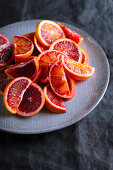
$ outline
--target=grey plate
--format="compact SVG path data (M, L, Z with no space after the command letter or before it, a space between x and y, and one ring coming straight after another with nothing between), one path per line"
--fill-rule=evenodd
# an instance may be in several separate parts
M26 134L42 133L47 132L66 127L78 121L87 115L95 108L102 98L107 88L109 79L110 72L109 67L108 61L104 52L97 42L91 37L81 30L73 26L63 23L80 34L84 39L82 43L80 45L82 48L86 50L89 56L89 62L88 64L95 67L95 74L90 78L88 80L76 83L76 94L74 98L66 103L67 113L61 114L53 114L46 110L47 109L42 109L39 113L31 117L27 118L23 118L19 116L15 115L13 115L6 110L4 106L2 96L0 96L0 129L15 133ZM22 35L23 34L35 31L35 28L39 20L28 20L30 21L25 21L16 23L0 28L0 33L8 37L13 44L13 38L14 34Z

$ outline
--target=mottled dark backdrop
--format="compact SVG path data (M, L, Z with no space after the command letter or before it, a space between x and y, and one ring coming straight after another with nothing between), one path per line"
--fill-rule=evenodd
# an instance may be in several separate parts
M100 103L95 110L91 112L88 116L79 122L71 126L64 129L49 133L37 135L19 135L9 134L5 132L0 131L0 170L68 170L113 170L113 91L112 93L113 87L113 0L0 0L0 27L5 26L5 25L23 20L34 19L49 19L62 21L76 26L87 32L89 34L95 39L96 39L103 48L106 54L110 64L111 72L111 76L109 86L107 91L104 97Z

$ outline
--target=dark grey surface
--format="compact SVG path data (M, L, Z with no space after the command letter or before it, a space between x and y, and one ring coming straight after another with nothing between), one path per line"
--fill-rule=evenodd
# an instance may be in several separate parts
M5 1L0 1L0 27L15 22L28 19L34 19L43 18L63 21L70 24L74 25L84 30L100 43L107 55L110 64L111 70L111 76L109 86L107 91L104 97L100 103L95 110L80 122L69 127L58 131L45 134L37 135L25 135L27 136L9 134L5 132L0 132L0 170L19 170L23 169L30 170L49 170L47 169L54 170L112 170L113 168L113 91L112 93L113 85L113 23L113 0L105 0L101 1L97 0L92 1L88 0L63 0L57 1L53 0L37 1L32 0L18 1L11 0L9 1L3 0Z

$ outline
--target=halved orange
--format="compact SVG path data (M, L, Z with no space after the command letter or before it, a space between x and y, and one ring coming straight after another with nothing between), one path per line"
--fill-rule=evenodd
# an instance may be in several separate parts
M78 62L78 63L81 62L82 58L82 56L81 51L78 45L72 40L67 38L62 38L64 39L59 39L53 42L50 47L49 49L52 50L57 50L65 54L72 59Z
M40 22L39 22L36 27L36 36L39 42L43 45L48 47L56 40L60 38L65 38L65 34L64 33L58 24L52 21L48 20L44 20Z
M61 113L66 112L66 108L62 98L56 95L52 90L49 84L45 86L43 92L44 90L45 100L45 107L50 111L56 113Z
M39 63L41 67L51 67L53 64L62 59L62 56L66 55L56 50L47 50L39 54L38 59L39 59Z
M87 52L83 49L80 47L82 54L82 59L81 63L83 64L87 64L88 62L88 57L89 59Z
M11 63L14 58L13 47L10 42L8 38L1 34L0 35L0 66L5 66Z
M48 49L49 48L41 44L38 40L36 36L34 36L34 43L36 48L40 53Z
M13 79L18 77L22 77L24 76L29 78L32 79L37 75L39 69L39 65L38 58L39 57L33 56L29 58L23 61L24 62L17 63L13 65L12 65L5 70L5 72L7 75L9 77Z
M72 99L75 95L76 91L76 87L75 80L71 79L73 78L67 77L67 79L70 91L70 97L65 99L67 101Z
M63 68L62 61L58 61L58 62L51 66L49 73L49 79L50 85L55 94L59 96L60 97L64 98L68 98L70 96L70 92L66 76L65 75L64 69Z
M40 78L40 82L43 83L48 83L49 81L49 68L48 67L44 67L43 69L42 67L42 73Z
M4 104L8 111L12 113L12 114L16 114L16 113L22 116L31 116L39 112L43 106L45 102L45 99L44 94L41 88L41 87L34 83L29 79L25 77L20 77L11 81L5 89L3 98L4 100Z
M80 44L83 40L83 36L82 38L79 34L72 30L60 23L58 23L60 27L61 27L65 34L67 38L74 40L77 44Z
M16 35L14 35L14 50L15 62L20 62L25 60L26 59L30 57L33 52L34 48L34 45L30 39L24 36Z
M78 63L76 61L72 60L69 58L65 56L66 57L62 57L62 61L65 69L66 75L74 79L79 80L85 80L92 76L94 74L95 68L84 64Z

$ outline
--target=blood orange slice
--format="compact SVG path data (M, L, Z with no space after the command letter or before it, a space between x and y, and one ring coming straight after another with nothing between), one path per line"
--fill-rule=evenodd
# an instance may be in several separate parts
M36 27L36 36L39 42L43 45L48 47L56 40L60 38L65 38L65 34L64 33L58 24L52 21L48 20L44 20L40 22L39 22Z
M49 81L49 68L48 67L44 67L43 69L42 67L42 72L40 80L41 83L48 83Z
M20 62L26 59L32 55L30 54L32 54L34 49L34 45L30 39L24 36L16 35L14 37L14 50L15 62Z
M72 59L78 62L81 62L82 58L81 51L79 47L73 40L66 38L62 39L59 39L53 42L50 47L49 49L52 50L57 50L64 53L65 54Z
M62 59L62 56L66 55L58 51L54 50L47 50L45 51L40 54L39 55L38 57L40 66L43 67L51 67L53 64Z
M62 98L56 95L52 90L50 86L51 85L46 85L44 88L45 102L45 106L49 111L57 113L61 113L66 112L66 108Z
M23 35L23 36L28 38L29 39L34 43L34 38L35 32L32 32L28 33Z
M72 78L68 77L67 78L67 79L70 91L70 97L65 99L67 101L72 99L75 95L76 91L76 87L75 82Z
M60 97L64 98L68 98L70 96L70 92L67 80L65 74L62 63L63 62L59 61L58 62L51 66L49 73L49 79L50 85L55 94L59 96Z
M48 49L49 48L45 46L40 43L36 37L35 35L34 37L34 43L36 48L40 53Z
M42 72L42 68L40 66L37 74L33 80L31 80L35 83L37 83L39 80L41 76Z
M87 53L84 49L80 48L82 53L82 59L81 63L83 64L87 64L88 62L88 58L89 58Z
M0 35L0 66L5 66L11 63L14 58L13 52L13 48L8 38L1 34Z
M80 44L83 40L83 36L82 38L79 34L65 26L60 23L58 23L60 27L61 27L65 34L67 38L74 40L77 44Z
M87 79L93 75L95 70L95 68L90 66L79 63L78 63L75 61L74 61L67 57L62 57L62 61L65 69L66 75L67 75L74 79L79 80L83 80Z
M14 114L16 114L18 107L22 99L24 91L28 88L32 81L30 79L23 77L19 78L21 77L17 78L11 81L5 89L4 94L4 104L8 111Z
M32 79L37 75L39 68L39 66L38 57L33 56L29 58L22 62L18 63L15 64L10 66L10 67L5 70L5 72L8 76L9 77L13 79L15 78L24 76L29 78Z
M45 100L44 94L40 86L34 83L32 83L26 90L23 95L22 99L17 110L17 114L21 115L22 116L31 116L39 112L42 108L44 106Z

